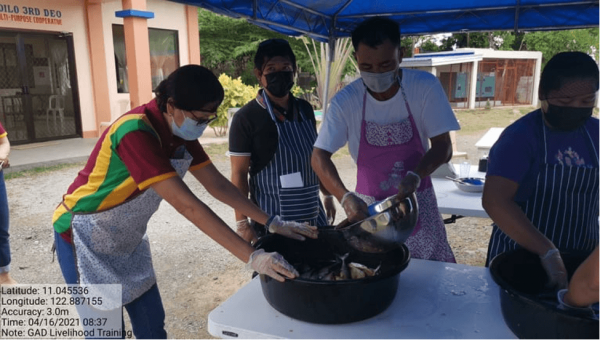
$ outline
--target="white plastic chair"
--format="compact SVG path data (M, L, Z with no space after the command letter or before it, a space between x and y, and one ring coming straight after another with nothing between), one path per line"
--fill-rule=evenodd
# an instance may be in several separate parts
M54 129L56 132L56 115L58 114L59 116L61 128L60 132L63 133L64 131L64 104L65 100L63 95L49 95L49 101L48 108L46 112L47 123L48 129L50 132L49 119L50 114L54 115L53 116Z
M18 123L18 122L23 120L23 110L22 99L18 96L10 96L2 97L2 108L4 116L4 120L3 123L5 127L14 128Z

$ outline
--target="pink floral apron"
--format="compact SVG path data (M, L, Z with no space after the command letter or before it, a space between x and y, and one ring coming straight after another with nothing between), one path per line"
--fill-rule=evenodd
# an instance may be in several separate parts
M366 88L363 99L360 145L357 160L357 182L356 191L368 204L381 200L398 193L398 186L408 171L414 170L425 153L419 134L402 85L399 80L400 87L409 116L400 122L383 125L365 120L365 111L367 95ZM450 262L455 263L455 258L447 240L445 226L439 211L430 176L423 179L416 193L419 206L419 215L417 224L413 232L405 243L409 249L413 258Z

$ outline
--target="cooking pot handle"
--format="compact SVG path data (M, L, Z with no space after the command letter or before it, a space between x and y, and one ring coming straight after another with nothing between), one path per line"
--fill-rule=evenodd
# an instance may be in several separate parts
M264 242L265 238L270 234L266 234L266 235L261 236L256 239L258 240L251 245L256 249L260 249L260 248Z
M333 228L336 229L341 229L346 227L350 225L350 223L347 218L345 219L344 219Z

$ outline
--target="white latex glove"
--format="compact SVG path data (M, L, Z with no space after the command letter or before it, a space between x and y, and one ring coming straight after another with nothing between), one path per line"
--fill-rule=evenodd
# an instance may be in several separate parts
M280 216L275 216L267 227L268 227L269 232L279 234L286 237L302 241L305 240L305 236L315 239L318 237L318 231L316 226L310 226L307 222L301 223L290 221L283 221Z
M344 194L340 203L344 209L347 216L347 220L350 222L356 222L361 221L365 219L369 216L367 204L353 192L348 192Z
M255 232L251 225L249 220L246 218L235 222L237 223L236 224L236 233L247 242L253 243L257 241L257 237Z
M328 225L333 225L333 224L335 220L336 213L336 209L334 201L334 196L330 195L324 197L323 203L326 214Z
M568 284L567 272L562 259L560 253L558 249L555 248L550 250L544 255L540 257L541 263L547 274L549 279L547 286L558 290L567 288Z
M248 264L251 268L260 274L265 274L281 282L285 282L285 278L282 275L288 278L293 279L299 275L295 268L288 263L278 252L267 253L264 249L258 249L251 254Z
M399 192L397 196L399 199L403 199L407 197L411 194L415 192L419 187L421 182L421 179L419 175L411 171L408 171L405 177L401 181L398 188Z
M585 317L598 318L594 311L590 306L586 307L575 307L568 304L564 301L564 297L568 290L569 289L562 289L557 292L558 308L566 311L574 315Z

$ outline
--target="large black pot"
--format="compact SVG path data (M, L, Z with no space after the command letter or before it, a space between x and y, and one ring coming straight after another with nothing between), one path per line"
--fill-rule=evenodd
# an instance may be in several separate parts
M397 291L400 272L406 268L411 257L405 244L384 254L362 253L350 247L341 237L341 233L331 230L320 230L319 238L315 240L308 238L304 241L298 241L273 234L265 236L257 242L256 247L264 249L268 252L278 251L290 264L319 262L325 259L334 259L336 254L350 253L347 261L361 263L374 269L381 263L380 275L361 279L337 281L322 281L300 278L286 281L282 283L265 275L260 275L263 294L271 306L283 314L307 322L325 324L339 324L363 320L381 313L392 303Z
M575 316L568 312L557 308L556 294L544 287L547 277L538 256L523 249L502 253L492 260L490 267L491 274L494 280L500 287L500 297L502 312L507 325L518 338L590 338L599 339L599 321L590 318ZM577 267L581 264L588 254L560 252L570 278Z

